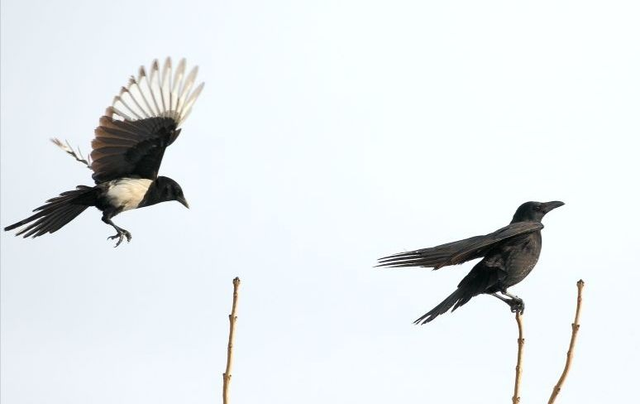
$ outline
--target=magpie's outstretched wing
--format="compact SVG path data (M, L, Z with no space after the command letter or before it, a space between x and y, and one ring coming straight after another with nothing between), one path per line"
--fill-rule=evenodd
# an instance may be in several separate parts
M95 182L100 183L123 177L156 178L166 148L175 141L180 133L179 125L187 118L194 103L202 90L204 82L193 89L198 70L196 66L185 76L186 61L182 59L173 73L171 59L167 58L161 71L157 60L153 61L149 76L141 66L137 78L132 76L127 86L122 88L119 95L115 97L112 105L101 119L92 142L91 165Z
M458 264L471 260L482 257L496 244L504 240L527 234L540 230L544 227L540 222L528 221L512 223L492 233L486 235L473 237L433 247L399 253L379 259L378 267L426 267L437 269L446 266Z

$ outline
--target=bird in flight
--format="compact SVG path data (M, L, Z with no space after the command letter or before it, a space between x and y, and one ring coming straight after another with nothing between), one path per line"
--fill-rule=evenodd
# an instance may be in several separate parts
M541 231L544 227L540 221L550 211L565 204L559 201L544 202L526 202L517 209L510 224L487 235L477 236L429 248L399 253L379 259L378 267L424 267L436 270L445 266L459 264L478 258L482 258L462 280L455 291L430 311L413 322L417 324L426 324L453 307L452 311L465 304L472 298L480 294L490 294L507 303L513 312L524 312L524 300L506 292L508 288L522 281L531 271L537 263L542 247Z
M115 229L117 233L109 238L116 240L115 248L125 239L131 241L131 233L115 224L112 219L121 212L174 200L189 208L179 183L170 178L157 175L166 148L176 140L181 132L180 124L184 122L203 88L204 83L194 86L198 70L196 66L186 75L186 62L183 58L174 69L170 58L167 58L161 70L157 59L153 62L148 74L144 67L140 67L137 78L132 76L100 119L92 144L91 161L85 161L93 173L94 186L80 185L49 200L43 205L35 209L32 216L6 227L5 231L17 230L16 236L35 237L56 232L89 207L94 206L102 212L102 221ZM66 150L80 161L73 151ZM62 145L57 139L53 142Z

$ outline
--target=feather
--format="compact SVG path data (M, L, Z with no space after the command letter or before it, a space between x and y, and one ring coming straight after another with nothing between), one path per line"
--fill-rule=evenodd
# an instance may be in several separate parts
M139 68L137 79L132 76L126 86L122 88L119 94L114 97L110 112L125 121L136 121L155 117L172 118L178 127L186 119L203 88L203 83L199 84L192 92L197 77L198 67L193 67L186 75L186 59L181 59L174 71L171 59L167 57L161 69L158 60L153 61L148 74L143 65Z

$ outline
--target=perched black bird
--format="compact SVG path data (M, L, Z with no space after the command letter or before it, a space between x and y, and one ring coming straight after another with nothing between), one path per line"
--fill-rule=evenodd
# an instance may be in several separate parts
M446 266L458 264L484 256L463 279L453 293L433 309L416 320L415 324L424 324L445 313L453 307L452 311L465 304L473 297L480 294L490 294L508 303L513 312L524 312L524 302L519 298L508 293L506 289L520 282L531 272L538 260L542 244L541 231L544 227L541 222L546 213L565 204L559 201L545 202L526 202L517 209L510 224L492 233L449 243L434 247L399 253L379 259L379 267L426 267L436 269Z
M112 218L123 211L149 206L162 202L175 200L189 208L179 183L167 177L157 175L166 148L174 142L181 132L180 125L188 116L194 103L202 90L204 83L194 88L197 71L197 66L185 75L186 62L183 58L173 72L171 59L167 58L161 71L157 60L153 61L149 76L141 66L137 78L132 77L101 118L93 139L90 163L85 161L93 171L94 186L77 186L75 190L64 192L59 196L48 200L46 204L34 210L35 214L4 229L6 231L19 229L16 235L36 237L57 231L89 207L94 206L103 212L102 221L112 226L117 232L111 239L117 239L116 247L125 239L131 241L131 233L113 223ZM74 152L66 150L78 159ZM61 141L54 140L59 146Z

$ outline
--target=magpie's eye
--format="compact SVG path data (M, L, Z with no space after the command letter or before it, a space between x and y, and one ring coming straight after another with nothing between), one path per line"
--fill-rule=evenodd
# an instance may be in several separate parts
M540 205L536 205L534 208L535 211L539 211L541 210L541 206Z

